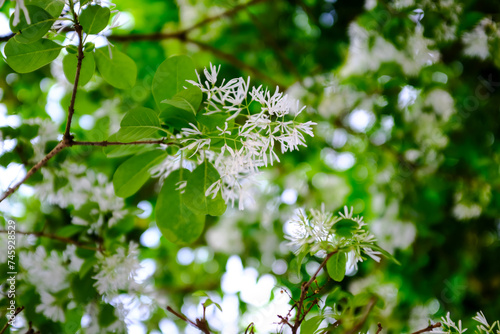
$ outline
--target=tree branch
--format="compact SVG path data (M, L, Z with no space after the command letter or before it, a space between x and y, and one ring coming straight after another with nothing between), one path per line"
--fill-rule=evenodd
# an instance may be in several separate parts
M115 142L101 141L97 142L77 141L73 141L71 142L71 146L100 146L104 147L109 146L130 145L152 144L169 144L164 141L167 139L162 139L160 140L147 140L143 141L125 142Z
M208 44L198 41L186 38L186 42L197 46L201 49L209 52L220 59L225 61L231 64L240 69L245 70L252 74L254 76L260 79L268 82L274 86L278 86L282 92L283 91L286 90L286 87L267 75L262 72L258 69L240 60L231 54L222 51Z
M301 289L301 294L297 306L297 313L295 322L292 328L292 333L296 334L298 330L305 317L310 310L305 311L301 317L303 303L307 296L308 290L309 288L316 279L320 271L326 266L327 262L332 256L339 251L335 251L327 254L327 255L316 271L310 279L306 283L302 284Z
M99 248L93 247L75 240L68 238L52 234L47 234L43 232L32 232L16 231L16 234L29 235L33 235L39 237L43 237L59 241L68 244L72 244L80 248L96 251L98 251L102 252L102 250L99 246ZM0 230L0 233L8 233L8 231L6 230Z
M205 334L211 334L211 332L208 326L208 324L205 318L201 319L196 319L196 322L194 322L181 313L178 312L174 310L169 306L167 306L167 310L182 320L191 325L197 328Z
M434 329L441 326L441 324L442 323L438 322L437 323L429 325L429 326L423 329L416 331L410 334L419 334L432 331Z
M380 322L377 324L378 328L375 334L379 334L382 330L383 328Z
M70 132L71 125L72 119L74 112L74 108L78 86L82 64L84 58L83 49L83 43L82 28L79 23L75 13L75 19L76 23L75 23L74 27L79 39L78 48L77 65L75 78L70 104L68 108L68 115L67 122L65 130L64 137L66 140L71 141L72 139Z
M367 320L369 314L373 308L376 302L376 298L374 297L372 297L360 321L353 326L347 333L347 334L351 334L358 333L359 331Z
M14 320L17 315L24 310L24 306L23 306L16 308L16 309L13 316L9 318L9 319L2 329L1 328L0 334L3 334L11 324Z
M176 32L170 33L160 33L162 32L144 34L124 35L116 35L108 36L107 38L112 41L127 42L150 41L158 41L168 39L177 39L184 40L191 31L198 29L202 27L220 19L224 17L229 17L233 16L239 12L249 7L269 0L253 0L246 3L240 4L218 15L206 18L199 22L189 27Z
M68 142L65 139L57 144L55 148L50 152L39 162L29 170L23 179L17 183L12 187L8 188L4 193L0 199L0 203L1 202L13 193L24 183L37 171L42 167L52 158L60 152L64 148L69 146Z

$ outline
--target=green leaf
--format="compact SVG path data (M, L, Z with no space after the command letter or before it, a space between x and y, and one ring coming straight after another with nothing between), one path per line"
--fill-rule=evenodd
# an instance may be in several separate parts
M160 118L164 121L166 125L178 130L190 127L189 123L196 124L196 118L194 114L185 110L177 108L171 105L164 104L166 107L161 111Z
M93 285L93 280L91 277L92 273L87 272L87 274L82 277L78 275L74 275L70 282L71 291L72 291L74 299L78 304L82 304L84 305L88 303L97 293Z
M362 243L364 244L360 244L360 246L365 247L367 247L373 249L373 250L381 252L383 256L396 263L397 265L401 265L401 263L391 254L390 253L379 246L377 245L371 244L365 243L367 244Z
M25 16L21 14L19 23L14 27L13 24L14 15L12 15L10 21L10 25L12 32L19 33L14 37L17 42L22 43L31 43L36 41L40 39L49 31L56 19L52 17L49 13L40 7L31 5L27 5L26 7L28 11L30 19L30 24L27 23Z
M82 27L84 32L88 34L96 34L103 30L108 24L110 16L110 9L106 7L102 7L98 5L92 5L85 8L81 13L79 17L79 21Z
M191 200L186 202L186 204L189 209L200 214L215 216L221 216L226 210L227 206L222 197L220 191L215 198L205 195L207 190L212 184L220 179L219 173L211 163L206 160L196 168L190 175L187 180L187 184L184 195Z
M151 109L143 107L137 107L127 112L122 120L120 124L120 129L116 134L116 140L123 142L130 142L150 138L159 130L163 131L157 113Z
M159 150L153 150L133 157L127 160L118 167L113 177L113 183L116 195L123 198L129 197L138 191L147 181L150 177L149 169L164 160L166 156L166 152Z
M121 89L129 89L133 87L135 83L137 75L137 67L134 61L129 57L115 48L112 48L112 56L109 55L108 48L98 48L95 52L97 67L104 80L114 87Z
M193 200L185 195L178 188L180 182L184 182L189 176L190 172L184 168L173 172L166 178L157 200L156 209L156 219L157 225L164 237L169 241L180 244L188 244L194 242L203 232L205 221L205 215L195 213L189 210L185 203Z
M167 105L160 102L171 99L178 93L184 89L184 87L189 87L192 85L186 82L186 80L197 80L193 61L190 57L183 55L168 57L158 68L153 79L152 86L152 92L155 100L160 110L165 109Z
M205 297L209 298L209 296L205 291L199 290L195 292L191 295L193 296L198 297Z
M347 238L351 238L353 234L356 230L359 224L349 219L343 219L336 223L335 223L333 227L337 236Z
M87 229L85 226L75 225L67 225L57 230L57 231L56 235L66 238L72 237L74 235L83 231Z
M97 259L94 257L90 257L86 259L85 260L80 268L79 274L80 278L82 278L87 275L88 272L93 268L96 263L97 265Z
M59 54L62 48L62 46L48 39L41 39L33 43L25 44L19 42L12 38L6 45L4 51L7 63L18 73L26 73L31 72L53 61Z
M329 276L334 280L339 282L342 281L345 275L346 269L347 257L345 252L337 252L327 261L327 265L326 265Z
M206 113L199 113L197 116L197 121L203 125L207 128L208 132L213 132L217 131L218 133L217 127L224 129L226 121L228 124L228 128L234 127L234 119L228 120L229 115L224 113L217 113L209 115L206 115Z
M115 322L117 320L118 320L114 313L115 309L112 305L105 303L106 304L101 304L99 316L98 314L98 323L100 327L105 328L109 326Z
M189 88L180 91L170 99L163 100L162 102L173 106L177 108L191 112L196 115L199 107L202 101L203 93L198 87L194 86Z
M324 318L324 316L318 315L319 316L314 316L307 320L306 320L301 324L300 329L300 333L303 334L314 334L316 330L317 330Z
M108 158L125 156L154 149L154 145L148 145L111 145L102 148L105 155L106 154ZM107 141L114 142L118 141L115 133L110 136Z
M40 7L44 9L46 11L54 18L58 18L61 14L65 4L64 0L28 0L28 4Z
M82 64L78 86L83 86L87 84L91 79L95 71L95 64L94 55L91 53L87 53L83 59ZM63 59L63 70L66 77L69 82L73 85L76 76L76 72L78 60L77 55L71 53L66 55Z
M222 309L221 306L217 303L213 302L210 298L206 300L202 305L206 308L211 305L215 305L222 313Z

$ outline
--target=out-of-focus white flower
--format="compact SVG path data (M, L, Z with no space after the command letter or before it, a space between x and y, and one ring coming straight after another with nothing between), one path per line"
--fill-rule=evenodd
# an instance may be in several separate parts
M56 304L56 300L54 296L42 290L40 294L41 300L41 304L36 305L36 312L41 312L45 316L55 322L65 322L65 317L64 312L61 306Z
M66 288L69 286L67 277L69 272L63 263L63 259L55 250L51 251L50 255L47 255L45 248L42 246L38 246L35 252L20 252L20 263L22 267L30 270L27 270L25 279L34 285L39 293L46 292L54 293Z
M98 281L94 284L101 295L114 295L120 290L126 290L135 289L137 285L133 278L140 267L137 257L138 251L138 246L134 243L130 242L127 252L124 248L118 248L116 254L109 256L105 256L99 253L97 255L99 262L95 267L97 273L93 278Z
M490 55L489 48L489 38L485 30L486 26L492 24L492 20L485 18L471 31L463 34L462 41L465 46L463 50L464 54L473 57L477 57L484 60Z

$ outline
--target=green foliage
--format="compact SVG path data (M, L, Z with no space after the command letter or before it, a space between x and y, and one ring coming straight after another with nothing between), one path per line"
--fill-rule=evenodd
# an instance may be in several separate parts
M219 192L215 198L206 196L208 188L220 179L220 176L218 172L211 163L206 160L191 173L187 179L187 183L184 195L186 198L190 198L191 200L186 202L187 207L194 212L205 215L218 216L222 215L226 210L227 206Z
M340 251L336 253L328 260L326 267L329 275L334 281L341 282L344 278L346 270L347 257L345 253L345 252Z
M11 17L10 24L11 30L18 34L14 37L17 42L22 43L30 43L35 42L42 38L49 30L55 21L56 19L49 13L43 9L37 6L27 5L26 8L28 9L30 21L30 24L27 23L25 16L21 16L20 22L15 26L13 24L13 16Z
M83 9L79 17L79 21L82 27L84 32L88 34L96 34L102 31L108 24L110 16L110 9L106 7L102 7L98 5L91 5Z
M173 172L165 179L157 200L156 207L156 223L165 238L172 242L183 244L188 244L193 242L201 236L205 223L205 214L191 211L187 206L187 202L192 200L184 195L183 189L179 189L183 183L185 183L189 177L190 172L184 168Z
M116 195L125 198L131 196L139 190L147 181L150 178L149 173L149 169L162 161L165 157L165 152L160 150L155 150L133 156L120 165L113 176L113 184Z
M7 62L16 72L23 73L31 72L52 62L59 54L62 48L62 46L48 39L40 39L37 41L32 43L26 44L18 42L14 37L6 44L4 51Z
M117 133L113 135L116 140L123 142L130 142L139 140L152 138L159 131L164 131L161 127L160 121L156 112L150 109L142 107L137 107L127 112L120 123L120 129Z
M83 57L80 75L78 85L83 86L87 84L92 78L94 74L95 70L95 61L93 53L86 53L84 59ZM69 53L63 58L63 69L65 76L70 83L73 84L75 80L76 74L77 63L78 61L77 54Z
M170 57L160 64L154 76L152 84L152 93L157 104L161 111L169 104L162 104L163 101L171 99L178 93L184 90L186 84L186 80L196 80L195 69L194 64L191 58L184 55ZM193 90L194 95L188 96L179 96L179 98L186 98L193 106L197 99L196 92Z
M95 50L95 55L97 67L103 79L111 85L120 89L129 89L133 87L136 81L137 73L137 67L134 61L129 57L115 48L111 48L111 55L108 51L108 48L100 48Z

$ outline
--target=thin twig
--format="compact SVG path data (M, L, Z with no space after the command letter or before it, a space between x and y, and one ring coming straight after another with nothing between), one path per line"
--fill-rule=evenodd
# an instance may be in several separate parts
M1 202L13 193L24 183L36 172L48 162L52 158L60 152L64 148L69 146L67 141L63 140L57 144L55 148L46 155L43 159L30 169L22 180L17 183L12 187L8 188L4 193L0 199L0 203Z
M125 35L116 35L108 36L108 39L112 41L127 42L150 41L158 41L168 39L177 39L184 40L190 32L209 24L220 19L224 17L229 17L233 16L239 12L249 7L269 0L253 0L246 3L237 5L233 8L226 11L218 15L206 18L199 22L185 29L180 30L176 32L168 33L161 33L161 32L141 34Z
M320 271L326 266L327 262L332 256L339 251L335 251L327 254L327 255L316 271L310 279L306 283L302 284L301 289L301 294L297 305L297 313L295 322L292 328L292 333L296 334L298 330L305 317L310 309L306 311L301 315L303 303L307 296L308 290L309 288L316 279Z
M9 319L0 332L0 334L3 334L11 324L14 320L17 315L24 310L24 306L23 306L16 308L16 309L13 316L9 318Z
M382 330L383 328L380 322L377 324L378 328L375 334L379 334Z
M416 331L410 334L419 334L432 331L434 329L438 327L441 327L441 323L439 322L438 322L434 324L431 324L427 327L423 329Z
M181 313L176 311L169 306L167 306L167 310L176 316L180 319L193 326L197 328L201 331L206 334L211 334L207 323L205 319L199 319L198 318L196 322L194 322Z
M366 321L368 317L376 302L376 298L374 297L373 296L370 300L369 304L368 304L364 313L360 321L353 326L346 334L351 334L358 333Z
M198 41L192 39L186 38L186 42L197 46L201 49L207 51L211 53L220 59L228 62L236 67L249 72L256 77L269 83L280 88L281 91L285 91L287 87L285 85L281 84L274 79L265 74L258 69L240 60L236 57L231 54L222 51L208 44Z
M48 234L43 232L32 232L16 231L16 234L28 235L32 235L34 236L47 238L59 241L68 244L72 244L80 248L96 251L98 251L102 252L102 249L94 247L88 245L72 239L52 234ZM0 233L8 233L8 231L6 230L0 230Z
M82 66L82 62L84 58L83 47L83 43L82 28L78 22L78 18L76 14L74 14L75 19L75 23L74 27L79 39L78 47L78 51L76 72L70 104L68 108L68 117L65 130L64 136L67 140L71 140L72 138L70 134L70 131L72 119L74 113L74 109L78 87L79 79Z
M103 141L95 142L77 141L73 141L71 142L71 146L101 146L103 147L108 146L129 145L153 144L167 144L164 139L160 139L162 140L147 140L143 141L125 142L115 142Z

